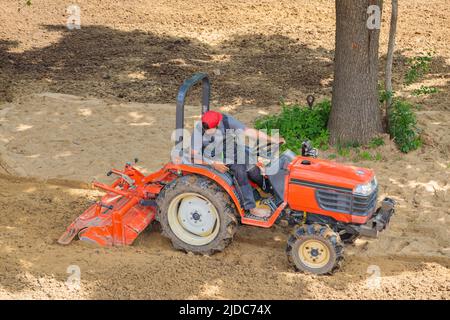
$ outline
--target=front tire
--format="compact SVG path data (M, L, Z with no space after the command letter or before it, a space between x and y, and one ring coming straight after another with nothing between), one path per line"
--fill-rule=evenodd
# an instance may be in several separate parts
M195 175L186 175L175 180L164 188L157 198L158 212L156 219L160 222L163 236L169 238L176 249L194 253L210 255L223 250L231 243L237 228L237 222L234 205L228 194L214 182L207 178Z
M354 244L359 235L358 234L344 233L345 234L340 234L340 237L343 243L346 244Z
M326 225L312 224L301 226L294 230L288 241L286 252L290 263L299 271L321 275L324 274L330 274L338 269L343 259L344 248L341 240L338 234Z

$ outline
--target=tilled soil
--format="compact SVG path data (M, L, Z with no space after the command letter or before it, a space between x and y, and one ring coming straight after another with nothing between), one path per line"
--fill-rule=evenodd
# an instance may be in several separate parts
M18 0L5 0L0 10L2 25L0 29L0 100L9 101L25 93L47 91L85 96L92 96L137 102L172 103L175 99L177 87L193 72L204 71L210 74L214 83L212 96L214 103L232 105L248 104L260 106L277 103L281 97L288 101L304 101L307 94L330 95L333 70L335 13L333 1L286 0L210 1L192 2L181 0L130 0L119 3L113 0L97 1L83 0L77 1L81 14L81 30L69 30L65 26L69 17L66 10L69 5L65 0L35 0L32 6L18 6ZM395 69L399 74L403 73L407 57L425 51L435 51L434 73L448 72L447 64L449 35L447 10L448 5L445 0L431 0L426 2L414 0L400 3L398 42ZM380 55L385 59L390 4L386 2L383 15Z
M449 260L443 257L385 254L372 243L361 242L354 247L349 248L343 269L332 276L312 276L294 272L288 263L284 253L287 231L277 227L269 230L241 226L234 241L224 252L210 257L187 254L173 250L169 241L161 237L155 225L141 235L133 246L120 248L99 248L86 245L78 241L66 247L56 244L56 240L77 212L81 212L92 198L92 191L77 188L76 184L59 183L55 184L2 176L0 182L2 189L0 227L1 262L0 267L0 297L5 298L31 298L35 299L56 298L148 299L181 298L193 299L204 298L314 299L319 298L331 299L420 298L449 299ZM67 286L70 267L76 265L81 272L81 285L79 290ZM381 273L380 287L373 287L372 272L378 268Z

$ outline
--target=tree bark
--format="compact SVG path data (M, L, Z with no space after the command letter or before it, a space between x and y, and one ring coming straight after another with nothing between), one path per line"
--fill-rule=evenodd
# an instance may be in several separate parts
M388 47L386 63L385 74L385 91L387 95L386 104L386 113L385 117L386 129L389 130L389 113L392 102L392 95L393 91L392 84L392 72L393 58L395 47L395 42L397 25L398 9L398 0L392 0L391 3L392 8L391 15Z
M332 99L332 107L328 125L330 132L330 142L334 144L339 143L367 143L376 135L382 132L382 125L377 86L378 74L378 67L379 29L369 29L366 24L369 17L367 10L370 5L379 5L381 16L382 0L335 0L336 14L335 53L333 90Z

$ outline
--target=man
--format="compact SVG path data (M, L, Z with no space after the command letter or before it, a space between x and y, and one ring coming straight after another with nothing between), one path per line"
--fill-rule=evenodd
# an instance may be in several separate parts
M214 111L208 111L202 115L201 123L199 123L195 126L191 144L195 163L209 165L218 171L224 173L230 170L235 178L241 192L244 209L249 211L253 215L264 218L270 216L270 210L263 208L256 208L253 190L249 182L249 178L257 183L262 181L261 173L259 169L247 171L247 165L249 161L248 154L242 154L246 151L241 138L247 137L255 141L260 140L278 144L284 142L283 138L277 139L267 136L264 132L251 128L246 127L243 123L231 116ZM234 133L235 138L230 144L230 130Z

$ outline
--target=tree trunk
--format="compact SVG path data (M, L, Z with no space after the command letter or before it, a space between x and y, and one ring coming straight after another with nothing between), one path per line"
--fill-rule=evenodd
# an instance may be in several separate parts
M335 58L334 67L334 76L332 100L332 107L328 126L330 131L330 142L334 144L339 143L367 143L376 135L382 131L382 125L377 86L378 65L379 29L369 29L366 24L369 17L367 10L370 5L378 5L381 13L382 0L335 0L336 12Z
M392 83L392 72L393 58L395 47L395 42L397 25L398 9L398 0L392 0L392 6L390 26L388 47L386 64L385 73L385 90L387 99L386 100L386 115L385 117L386 129L389 130L389 110L392 103L392 96L393 92Z

